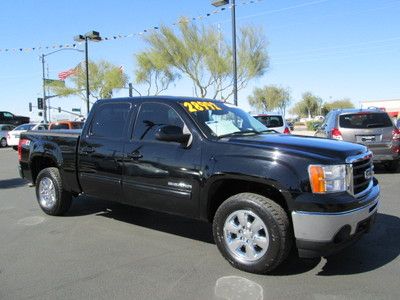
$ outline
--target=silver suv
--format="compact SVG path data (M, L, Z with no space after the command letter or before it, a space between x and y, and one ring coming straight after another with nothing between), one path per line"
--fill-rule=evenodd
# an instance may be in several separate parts
M315 136L328 138L363 144L367 146L374 154L373 158L375 162L384 164L387 170L392 171L396 171L399 165L400 139L400 131L393 123L387 113L377 109L340 109L329 112L324 121L317 129Z

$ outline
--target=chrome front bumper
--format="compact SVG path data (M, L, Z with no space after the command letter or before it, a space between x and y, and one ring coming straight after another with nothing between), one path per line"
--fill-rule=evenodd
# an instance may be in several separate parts
M358 225L363 221L367 219L377 212L379 204L379 196L367 205L360 208L342 212L328 213L313 212L293 211L292 216L295 238L299 240L317 242L331 242L334 240L335 236L344 226L349 225L351 229L350 232L350 237L356 233Z

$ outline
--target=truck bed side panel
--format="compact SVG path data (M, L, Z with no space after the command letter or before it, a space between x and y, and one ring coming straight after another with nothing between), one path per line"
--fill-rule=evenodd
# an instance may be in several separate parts
M24 173L28 171L28 176L23 175L30 180L35 180L37 175L35 169L37 165L37 161L43 159L50 161L59 168L61 176L63 180L65 190L75 193L80 193L81 191L77 175L77 147L79 139L79 133L42 131L43 132L28 132L22 135L20 138L29 139L30 143L28 147L23 147L21 165Z

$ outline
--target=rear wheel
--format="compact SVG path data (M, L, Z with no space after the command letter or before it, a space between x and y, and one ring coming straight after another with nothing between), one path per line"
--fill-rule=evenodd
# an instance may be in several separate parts
M290 227L289 219L283 208L273 201L260 195L249 193L241 193L228 198L217 210L213 223L213 232L215 241L222 255L228 260L230 264L239 269L249 272L263 274L271 271L277 267L287 256L290 250L292 242L292 233Z
M0 146L3 147L7 147L7 140L4 138L2 138L0 142Z
M71 205L72 201L72 195L68 192L63 189L62 181L58 168L51 167L42 170L38 175L36 181L36 194L38 203L41 208L46 214L53 215L62 215L66 213L69 209Z
M399 160L392 160L394 161L389 161L385 163L385 169L388 171L392 172L396 172L399 166Z

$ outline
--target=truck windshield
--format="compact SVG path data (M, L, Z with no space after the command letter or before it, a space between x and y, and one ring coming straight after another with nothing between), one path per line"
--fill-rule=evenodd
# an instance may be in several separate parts
M214 101L199 100L197 101L184 101L180 103L185 109L195 120L202 129L203 130L210 135L216 137L222 137L234 135L243 135L258 134L262 132L276 132L269 129L260 122L241 109L236 107L222 102Z

